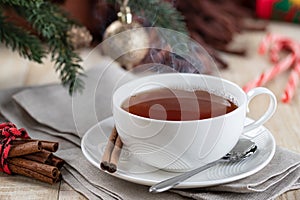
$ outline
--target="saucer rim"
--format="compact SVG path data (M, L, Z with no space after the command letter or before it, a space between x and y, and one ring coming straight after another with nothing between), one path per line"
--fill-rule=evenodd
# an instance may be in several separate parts
M269 156L264 162L250 170L246 172L236 175L216 180L211 180L195 182L195 181L191 182L187 181L181 183L174 188L185 189L198 188L218 185L231 182L245 178L254 174L261 170L271 161L275 154L276 148L276 143L274 138L271 132L267 128L262 125L257 128L264 128L265 135L267 134L272 144L270 145L271 151ZM134 183L142 185L151 186L159 182L155 180L150 180L146 178L138 177L135 176L130 173L128 173L121 171L116 171L115 173L111 173L104 171L100 168L100 162L95 160L91 154L90 156L89 150L86 149L85 144L86 139L93 129L98 126L105 121L113 120L112 115L100 121L94 125L89 129L86 132L82 138L81 143L81 149L85 158L94 166L100 170L108 174L121 179ZM160 172L173 174L175 175L179 173L165 171L161 169L157 169L157 171L149 172L154 174ZM247 117L247 120L252 120L251 118Z

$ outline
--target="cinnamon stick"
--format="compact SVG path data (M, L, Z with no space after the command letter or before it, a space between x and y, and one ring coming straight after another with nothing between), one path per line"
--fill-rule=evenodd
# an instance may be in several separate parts
M17 145L26 143L36 141L38 140L24 139L16 139L12 141L11 142L12 145Z
M23 168L13 164L8 164L9 169L14 173L17 174L25 176L39 180L47 183L52 184L56 183L59 179L60 178L51 178L36 172L29 169Z
M29 160L22 158L10 158L9 160L8 158L8 163L23 168L34 171L45 176L49 177L53 179L57 178L57 177L59 174L58 168L53 166Z
M59 169L61 169L65 162L64 160L54 155L53 154L49 163L49 164L58 168Z
M52 159L53 154L50 152L46 150L42 150L42 151L35 153L22 156L24 158L35 161L42 163L49 163L53 160Z
M62 179L62 175L60 171L59 170L57 178L54 179L54 181L55 183L60 181Z
M42 145L42 148L49 151L54 152L56 152L58 150L59 144L58 142L43 141L41 141Z
M28 139L19 139L21 140L16 140L12 141L13 146L14 145L23 144L25 143L38 141L41 142L41 145L43 149L53 152L56 152L58 150L59 144L58 142L44 141Z
M108 169L107 169L110 173L114 173L117 169L117 164L119 160L120 155L123 144L119 136L118 136L115 143L114 148L111 154L110 163L109 161Z
M113 150L115 142L118 136L118 134L116 129L115 126L112 130L111 134L110 135L104 152L102 158L100 165L101 169L106 170L108 170L109 166L110 158L111 158L111 154Z
M12 145L8 155L8 157L14 157L26 155L34 153L39 152L43 149L42 148L41 142L37 141L30 141L32 142L23 143L25 144Z

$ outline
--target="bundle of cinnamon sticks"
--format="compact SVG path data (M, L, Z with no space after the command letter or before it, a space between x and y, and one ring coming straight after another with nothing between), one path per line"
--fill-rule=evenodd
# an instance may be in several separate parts
M12 141L11 140L11 145L7 161L8 167L12 173L22 175L29 177L48 183L52 184L57 182L61 180L61 175L60 170L64 164L64 160L52 154L57 151L59 145L58 142L44 141L35 140L29 139L17 139Z
M117 171L117 166L121 152L123 145L122 141L121 140L115 127L114 127L108 139L106 147L104 152L102 156L102 159L100 165L101 169L108 172L113 173Z

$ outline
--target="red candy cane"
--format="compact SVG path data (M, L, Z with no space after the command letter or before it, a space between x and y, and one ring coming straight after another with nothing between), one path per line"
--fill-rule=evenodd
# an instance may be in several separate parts
M270 69L263 73L256 79L250 82L243 87L244 91L248 91L251 89L265 84L274 78L279 74L295 65L291 72L286 88L282 97L282 101L285 103L289 103L295 93L295 90L299 81L300 71L300 45L296 42L288 38L272 34L268 34L262 41L259 47L259 54L265 54L269 49L270 60L276 64ZM286 49L292 52L287 57L280 61L279 60L279 55L282 49Z
M287 85L281 99L283 103L289 103L294 95L295 94L295 90L297 86L299 81L300 71L300 62L298 61L295 65L293 69L290 74Z
M267 50L270 46L273 40L274 42L275 38L276 40L275 35L268 33L262 40L259 46L258 50L259 54L263 55L264 54L268 51Z
M276 63L280 62L279 61L279 54L283 48L284 47L284 43L282 42L275 42L274 45L273 44L270 48L270 58L271 62Z
M265 84L269 81L271 80L279 74L288 69L293 63L295 59L295 55L293 54L289 54L288 56L278 63L272 68L261 74L258 78L253 81L250 82L243 87L244 91L248 92L251 89L255 87L261 86Z
M291 71L286 87L281 99L283 103L289 103L294 95L299 81L300 69L300 45L290 40L288 41L287 42L287 47L293 52L296 57L295 64L292 70Z
M266 50L270 49L273 44L277 41L283 39L283 37L281 36L269 33L262 39L262 41L261 41L258 49L258 53L262 55L266 54L268 51Z

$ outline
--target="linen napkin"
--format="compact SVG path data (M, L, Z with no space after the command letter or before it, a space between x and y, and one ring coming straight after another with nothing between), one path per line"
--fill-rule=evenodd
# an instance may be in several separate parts
M34 126L39 126L38 122L31 117L28 113L13 100L11 94L19 90L15 90L0 91L0 109L2 114L6 119L15 123L19 127L25 127L29 134L33 138L37 138L42 140L57 141L60 143L60 149L55 153L66 161L64 168L61 171L63 175L63 179L72 187L77 191L81 193L89 199L131 199L135 200L142 199L184 199L183 197L177 194L169 192L162 194L154 195L147 192L148 187L143 186L117 179L101 171L90 164L82 154L80 146L60 136L64 134L57 132L58 137L50 134L44 131L36 130ZM45 127L46 129L50 127Z
M86 93L93 94L90 98L83 101L82 96L77 99L71 98L60 85L55 85L46 86L24 89L26 90L17 89L0 92L0 111L6 118L21 127L25 127L32 137L60 141L60 149L57 154L65 159L67 164L63 171L64 180L68 183L76 190L90 199L98 198L107 199L182 199L186 198L203 199L272 199L289 190L300 188L299 180L300 174L300 155L278 147L273 159L264 169L253 175L244 179L230 183L217 186L198 189L184 190L174 190L160 194L152 194L148 192L148 187L135 184L118 179L103 172L93 166L86 160L81 152L79 138L83 136L86 130L93 125L111 115L111 96L117 85L131 79L124 75L125 72L118 68L110 67L109 69L100 67L93 69L87 73L88 78L87 83ZM78 117L74 112L79 112ZM92 105L92 109L88 107Z
M95 67L88 71L83 79L85 82L85 88L82 92L77 94L72 97L69 95L67 90L58 85L52 85L45 87L38 87L33 90L25 90L15 95L15 98L20 105L27 110L32 117L38 122L60 132L72 134L76 136L82 137L86 130L95 124L100 120L105 118L111 116L111 100L113 92L117 87L127 81L132 79L133 75L129 73L117 65L106 60L100 67Z

